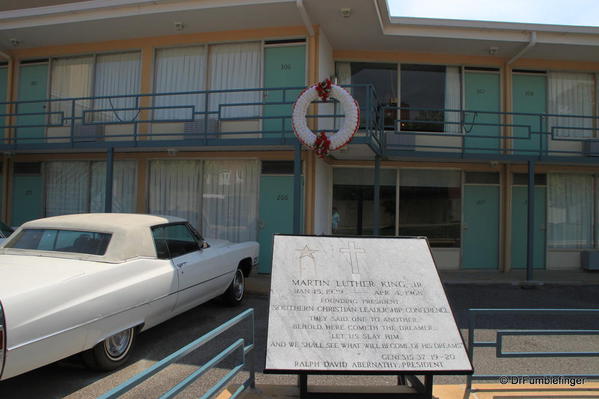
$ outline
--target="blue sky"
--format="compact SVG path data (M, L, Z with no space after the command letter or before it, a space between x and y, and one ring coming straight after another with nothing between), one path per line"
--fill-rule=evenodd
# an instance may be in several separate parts
M599 26L599 0L388 0L391 15L426 18L435 18L469 20L512 22L587 26Z

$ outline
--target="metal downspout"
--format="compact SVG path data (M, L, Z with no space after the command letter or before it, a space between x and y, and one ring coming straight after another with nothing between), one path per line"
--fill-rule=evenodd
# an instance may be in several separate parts
M303 22L308 32L309 36L313 36L315 35L315 31L314 30L311 22L302 0L296 0L296 5L297 7Z
M529 50L537 44L537 35L535 31L531 31L530 34L530 39L528 44L508 61L506 65L510 65L512 64L520 58Z

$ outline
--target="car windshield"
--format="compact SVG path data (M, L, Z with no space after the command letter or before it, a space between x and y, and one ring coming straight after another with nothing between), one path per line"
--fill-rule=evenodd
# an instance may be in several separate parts
M6 248L11 248L50 251L78 253L96 255L104 255L111 238L111 234L95 232L69 230L47 229L23 229L16 238L7 243Z

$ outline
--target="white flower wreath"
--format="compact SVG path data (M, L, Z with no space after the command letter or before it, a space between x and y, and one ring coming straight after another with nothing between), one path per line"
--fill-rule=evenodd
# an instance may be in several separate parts
M328 83L330 90L323 98L324 102L328 96L338 100L343 111L344 117L344 122L340 129L328 138L329 143L321 155L325 155L330 150L336 150L342 147L348 143L358 129L359 125L359 106L353 97L343 88L337 85ZM307 125L307 121L306 114L311 103L321 97L322 90L319 91L318 86L327 84L324 82L321 84L316 84L308 88L302 92L296 101L293 107L292 119L294 132L300 141L305 145L317 151L319 150L319 138Z

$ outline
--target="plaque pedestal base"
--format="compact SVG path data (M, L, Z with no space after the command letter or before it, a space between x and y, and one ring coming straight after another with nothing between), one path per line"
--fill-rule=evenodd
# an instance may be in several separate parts
M398 375L398 386L392 388L388 387L381 389L375 389L379 387L372 387L373 392L353 392L346 387L334 386L319 386L319 391L311 391L308 387L308 373L302 373L298 375L298 383L300 391L300 398L319 399L367 399L371 398L406 399L432 399L433 385L433 375L425 375L425 383L423 384L416 376L410 375Z

